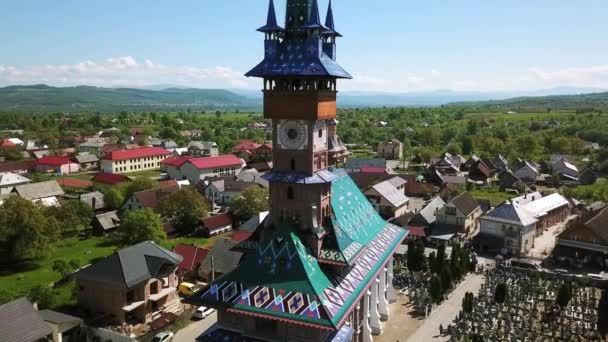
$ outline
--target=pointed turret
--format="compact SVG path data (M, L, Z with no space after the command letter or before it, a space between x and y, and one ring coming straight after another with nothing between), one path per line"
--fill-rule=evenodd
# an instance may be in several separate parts
M309 19L306 25L303 26L303 28L312 29L317 29L326 30L326 29L321 23L320 17L319 13L318 2L317 0L313 0L312 3L310 15Z
M333 15L332 4L331 0L329 2L329 4L325 23L325 27L328 29L324 33L325 35L337 37L341 37L342 35L335 30L335 27Z
M269 4L267 18L267 22L265 26L261 27L256 30L265 33L272 33L280 31L284 30L283 29L282 27L278 26L276 16L274 4L273 0L269 0Z

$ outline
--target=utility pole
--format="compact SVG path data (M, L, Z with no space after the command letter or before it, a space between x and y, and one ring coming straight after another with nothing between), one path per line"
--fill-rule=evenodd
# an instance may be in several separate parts
M215 264L214 257L215 256L211 255L211 281L213 282L215 279Z

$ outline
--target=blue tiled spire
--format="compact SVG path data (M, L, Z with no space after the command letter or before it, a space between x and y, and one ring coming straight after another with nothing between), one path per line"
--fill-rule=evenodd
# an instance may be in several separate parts
M320 17L319 13L318 2L317 0L313 0L310 15L309 20L307 24L303 26L304 28L315 29L325 29L325 28L321 23Z
M265 26L261 27L256 31L258 31L266 33L270 33L280 31L284 30L283 29L282 27L278 26L276 16L274 4L273 0L269 0L269 5L268 9L267 22Z
M330 36L334 35L333 36L341 37L341 35L335 30L335 26L333 14L332 5L331 0L329 2L329 4L325 23L325 27L329 30L323 33Z

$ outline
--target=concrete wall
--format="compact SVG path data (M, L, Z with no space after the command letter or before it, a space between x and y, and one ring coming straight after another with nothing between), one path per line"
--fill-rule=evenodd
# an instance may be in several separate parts
M216 177L226 175L238 175L242 169L242 165L235 165L222 168L210 169L199 169L189 162L185 162L181 167L180 170L182 178L186 177L185 178L190 181L191 184L195 185L202 179L210 177Z
M496 221L492 219L482 217L480 220L480 232L486 234L498 237L504 240L504 247L512 253L517 254L518 241L521 236L521 253L526 252L532 248L535 237L536 225L532 224L525 227L511 223L500 221ZM508 231L510 227L512 231Z
M114 161L105 159L101 161L101 168L102 172L111 173L122 173L137 172L141 171L159 169L160 167L160 162L168 157L168 155L160 155L156 156L139 158L133 158L131 159Z

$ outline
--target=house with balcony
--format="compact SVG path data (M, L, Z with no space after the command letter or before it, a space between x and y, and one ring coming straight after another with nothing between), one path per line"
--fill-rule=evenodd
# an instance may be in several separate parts
M473 234L479 227L479 218L484 213L480 206L470 193L464 192L446 203L446 205L439 209L436 214L437 220L437 224L445 226L450 226L454 228L456 232L468 234Z
M146 323L165 312L171 312L181 305L177 293L178 279L176 273L178 266L182 261L182 256L161 247L150 241L146 241L123 249L75 273L77 298L78 306L87 312L90 317L103 317L111 323L116 324L126 323L131 324Z

